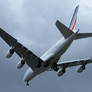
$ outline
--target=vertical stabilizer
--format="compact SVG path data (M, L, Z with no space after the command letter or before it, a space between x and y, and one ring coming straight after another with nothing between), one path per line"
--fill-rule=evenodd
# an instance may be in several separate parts
M77 21L77 17L79 6L79 4L75 9L72 19L70 23L69 28L70 29L73 31L75 27Z
M79 7L79 4L75 9L72 19L70 23L69 28L62 23L58 20L56 21L56 25L59 30L64 37L65 39L72 35L74 33L74 29L77 21L77 15Z

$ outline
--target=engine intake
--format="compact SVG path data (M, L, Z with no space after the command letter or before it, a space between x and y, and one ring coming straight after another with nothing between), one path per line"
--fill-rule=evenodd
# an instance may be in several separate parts
M14 53L14 48L11 48L8 52L6 56L6 58L8 58L12 57L12 56Z
M76 71L79 73L83 72L85 69L86 68L85 65L83 65Z
M17 68L20 69L24 66L25 62L25 60L21 60L23 61L19 61L17 65Z

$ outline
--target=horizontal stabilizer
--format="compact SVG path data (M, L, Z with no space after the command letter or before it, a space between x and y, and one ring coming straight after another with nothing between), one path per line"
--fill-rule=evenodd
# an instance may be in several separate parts
M76 36L75 40L85 38L92 37L92 33L78 33L77 38Z

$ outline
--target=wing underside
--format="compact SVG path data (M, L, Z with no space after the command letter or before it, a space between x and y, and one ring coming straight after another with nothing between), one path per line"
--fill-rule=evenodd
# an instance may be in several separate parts
M92 59L91 58L87 59L75 60L68 61L64 63L63 63L57 65L59 69L60 68L68 68L81 65L85 65L91 63L92 63Z
M15 51L17 55L21 58L25 59L25 60L29 67L30 66L34 71L37 65L38 64L42 62L42 60L31 51L29 50L15 39L15 38L10 35L2 29L0 29L0 37L12 48L13 46L14 50L14 53ZM38 60L35 60L36 59Z

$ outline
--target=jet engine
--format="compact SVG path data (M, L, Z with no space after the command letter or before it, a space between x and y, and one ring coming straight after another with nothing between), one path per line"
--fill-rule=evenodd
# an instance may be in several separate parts
M66 71L65 72L65 68L63 68L63 69L59 71L57 75L58 75L58 77L62 76Z
M8 58L12 57L12 56L14 53L14 48L11 48L8 52L6 56L6 58Z
M79 68L77 71L79 73L83 72L85 69L85 65L83 65L80 67Z
M25 62L25 60L22 60L18 62L17 67L19 69L20 69L24 66Z

